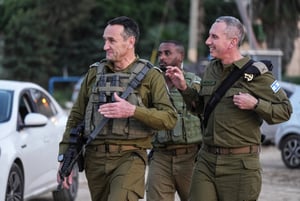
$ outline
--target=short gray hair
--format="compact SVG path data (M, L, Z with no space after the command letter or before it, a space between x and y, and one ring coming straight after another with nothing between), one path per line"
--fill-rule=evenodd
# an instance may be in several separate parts
M240 46L242 43L244 39L245 35L245 29L243 24L237 18L230 16L221 16L214 21L217 22L224 22L227 26L225 30L225 33L229 39L230 38L237 37L238 39L238 45Z

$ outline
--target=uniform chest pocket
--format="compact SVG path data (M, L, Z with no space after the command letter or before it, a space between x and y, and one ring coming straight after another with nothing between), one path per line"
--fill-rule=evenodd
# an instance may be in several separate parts
M234 97L232 96L237 95L240 93L238 92L246 93L250 93L248 91L243 88L232 88L228 89L224 96L229 98L230 97Z
M209 96L213 94L214 92L214 86L203 86L200 92L200 95L205 96Z

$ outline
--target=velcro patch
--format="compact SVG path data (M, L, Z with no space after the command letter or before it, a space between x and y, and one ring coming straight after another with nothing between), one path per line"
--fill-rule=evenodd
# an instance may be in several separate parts
M258 62L254 62L253 65L254 66L259 70L260 74L263 74L269 71L269 70L265 64L263 62L257 61Z
M201 83L202 86L214 86L216 83L216 81L212 80L202 80Z

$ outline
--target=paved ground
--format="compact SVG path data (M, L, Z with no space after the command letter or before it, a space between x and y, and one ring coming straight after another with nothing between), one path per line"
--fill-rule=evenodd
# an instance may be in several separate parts
M292 170L285 167L281 159L280 153L278 149L273 146L264 146L262 150L261 159L263 170L263 180L262 191L260 197L258 201L300 201L300 169ZM89 193L84 175L82 174L80 178L80 187L76 201L89 201L90 199ZM33 201L51 201L51 195L46 195L46 197L36 200ZM178 197L175 201L179 201ZM144 201L144 199L139 201Z
M281 159L281 156L279 150L273 146L263 147L261 158L261 161L263 169L263 182L261 195L259 201L300 201L300 169L296 169L292 170L285 167Z

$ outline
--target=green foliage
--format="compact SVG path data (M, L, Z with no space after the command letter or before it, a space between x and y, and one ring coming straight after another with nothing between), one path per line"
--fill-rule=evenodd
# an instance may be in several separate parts
M103 46L102 34L108 20L117 16L124 15L134 18L140 26L141 36L136 50L138 55L143 58L150 59L161 40L174 39L182 41L187 50L189 32L190 0L154 0L150 1L130 0L122 1L110 0L6 0L0 6L0 39L4 39L4 47L1 68L0 79L28 80L36 82L46 87L51 76L62 76L64 70L67 69L69 75L80 76L88 70L89 65L105 57ZM263 28L267 28L266 36L269 41L275 41L275 29L277 20L282 25L279 31L284 31L283 24L294 28L299 15L299 0L283 1L277 0L273 1L263 0L253 0L255 13L263 19ZM209 28L215 19L222 15L230 15L240 18L234 1L203 0L204 13L203 30L204 35L199 44L199 58L208 54L207 48L204 42L208 35ZM289 28L287 38L292 38L298 33ZM278 40L283 41L272 46L285 47L286 40ZM288 49L284 55L292 54Z
M298 84L300 85L300 77L298 76L291 76L293 77L287 76L283 76L282 80L284 81L293 83Z
M281 49L284 53L282 59L283 68L288 64L292 56L294 49L294 41L296 37L299 37L299 34L297 30L297 25L299 21L300 17L300 0L290 0L286 1L280 0L252 0L253 6L253 19L260 19L262 22L264 30L263 30L266 34L266 39L267 45L269 49Z
M187 41L188 34L189 6L189 1L182 0L148 1L146 2L138 0L117 1L105 0L46 0L6 0L0 8L0 34L3 34L5 42L3 64L5 74L1 74L0 78L9 79L34 81L46 87L51 76L60 76L65 68L68 70L69 75L82 75L87 71L90 64L104 57L102 34L108 20L117 16L126 15L137 20L140 26L141 32L140 42L137 47L137 52L141 57L150 58L152 50L157 48L157 44L161 36L151 30L157 30L157 26L163 26L162 37L172 37L180 36L180 40Z
M58 88L58 85L54 91L53 96L57 101L63 108L66 108L66 103L69 102L70 102L72 94L72 89L71 85L63 85L59 86Z
M88 37L94 33L88 31L86 35L86 30L85 22L90 18L90 10L93 5L93 0L76 1L70 0L66 1L52 0L28 0L24 1L10 0L6 0L4 6L4 11L1 17L1 26L4 31L5 40L3 64L6 74L1 78L20 80L28 80L37 82L45 87L47 85L49 77L61 74L63 68L71 65L75 72L77 66L82 60L86 59L92 60L91 56L95 56L95 54L82 54L82 52L90 52L91 47L95 47L95 37ZM77 34L87 37L88 41L84 38L79 38ZM81 57L82 55L87 56L83 59ZM74 57L78 61L74 63ZM74 40L77 36L78 40ZM86 47L88 43L89 47Z

